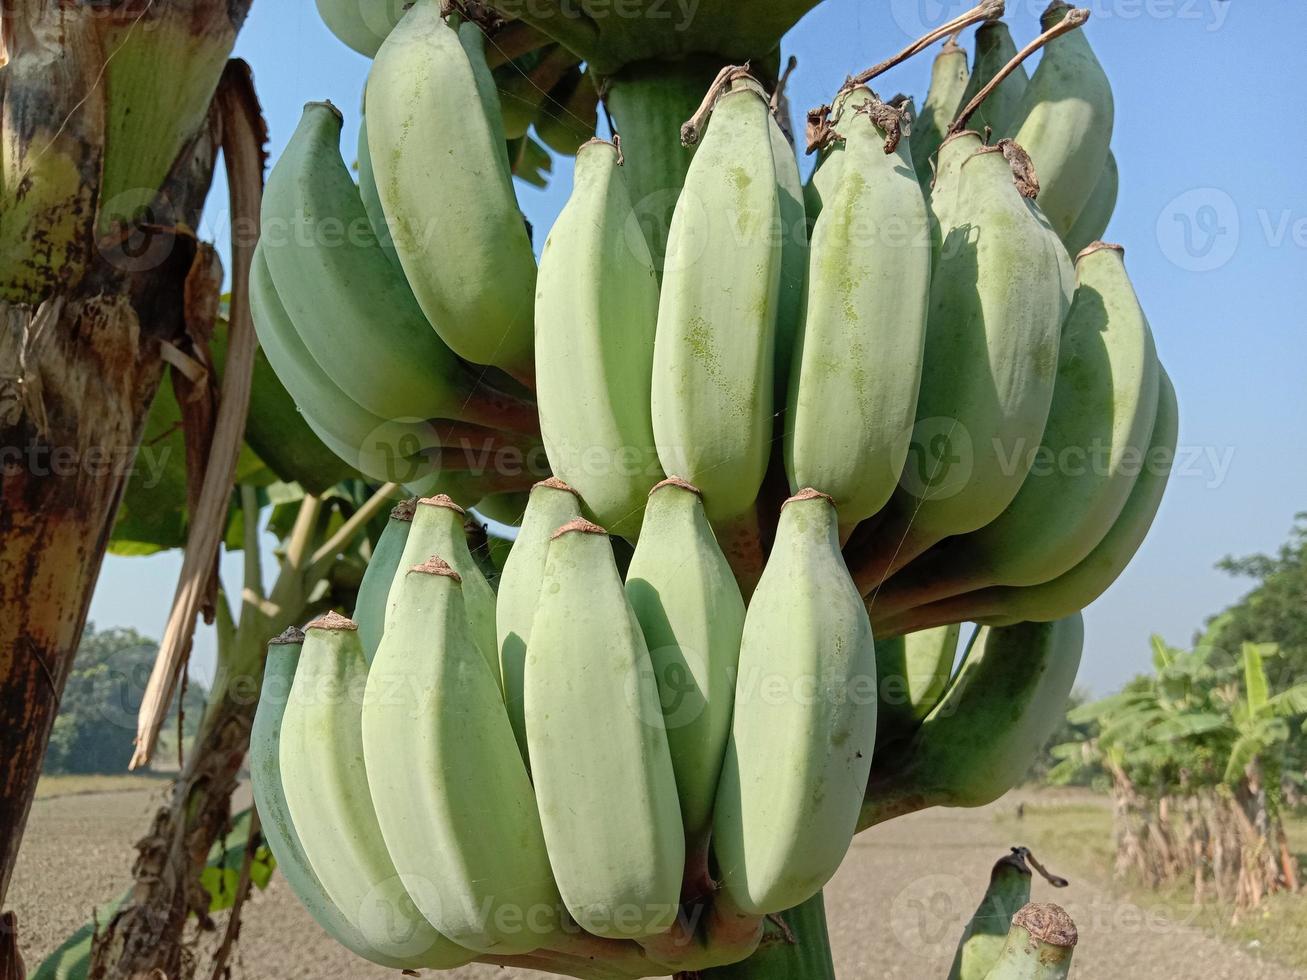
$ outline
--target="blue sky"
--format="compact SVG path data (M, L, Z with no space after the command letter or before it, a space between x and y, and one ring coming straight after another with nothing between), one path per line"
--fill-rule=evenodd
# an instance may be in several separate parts
M1286 537L1296 511L1307 510L1307 370L1307 196L1303 179L1307 148L1307 116L1301 97L1302 38L1307 36L1307 4L1261 4L1205 0L1095 0L1086 32L1113 81L1117 107L1113 146L1121 171L1121 193L1107 239L1126 245L1126 260L1182 407L1181 463L1150 539L1120 581L1087 612L1087 646L1079 680L1097 692L1108 691L1148 664L1148 635L1156 630L1173 643L1186 644L1197 625L1247 589L1212 568L1223 555L1275 550ZM347 148L353 139L368 61L339 44L321 25L311 0L258 0L235 50L251 63L270 127L274 159L285 144L306 101L329 99L345 110ZM795 113L828 99L847 74L883 59L921 31L961 12L968 4L933 0L826 0L792 31L783 48L800 59L790 90ZM162 631L181 559L172 556L107 560L91 613L98 626L129 625L157 638ZM570 189L570 161L558 159L550 189L519 188L520 201L536 228L548 228ZM885 75L883 90L924 95L932 56L928 52ZM1035 35L1045 0L1009 0L1008 19L1019 45ZM225 187L220 174L202 232L226 251ZM213 639L204 629L196 642L195 673L211 674ZM240 581L239 559L224 559L224 579L234 586Z

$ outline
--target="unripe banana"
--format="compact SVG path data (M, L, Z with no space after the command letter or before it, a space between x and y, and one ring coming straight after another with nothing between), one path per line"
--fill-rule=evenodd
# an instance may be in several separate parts
M920 113L913 122L909 139L911 154L918 180L928 184L932 170L932 161L962 104L970 76L965 50L951 37L945 43L933 62L928 92Z
M1069 253L1075 255L1094 242L1102 238L1112 217L1118 196L1119 176L1115 155L1109 150L1104 170L1095 184L1093 192L1071 228L1063 238Z
M366 119L365 114L360 120L357 145L358 187L360 197L369 220L370 225L380 245L395 263L399 261L381 203L376 183L375 173L371 160Z
M605 532L580 518L557 530L550 544L539 602L531 629L525 675L525 715L533 778L554 877L570 914L590 933L612 939L640 939L666 932L676 919L685 852L675 779L649 654L641 630L626 598Z
M467 512L446 495L439 494L419 499L390 590L390 598L385 619L386 630L396 616L395 598L408 570L434 555L439 555L459 574L464 604L473 640L501 687L498 648L496 641L496 595L469 549L464 528Z
M329 103L309 103L285 152L271 172L263 202L261 247L285 310L315 359L338 387L366 409L385 419L460 419L529 432L535 425L531 406L489 388L442 343L422 314L400 272L377 241L358 192L340 152L341 113Z
M883 745L911 735L933 708L947 687L957 655L960 625L953 624L876 641L878 704L877 742Z
M1116 522L1088 556L1072 569L1050 582L1024 588L1001 587L985 589L927 605L892 619L894 629L922 627L971 619L1002 626L1018 621L1049 621L1068 616L1092 603L1115 582L1142 544L1158 511L1171 472L1178 435L1179 414L1174 389L1164 369L1159 376L1158 410L1149 448L1144 457L1140 473Z
M420 306L447 345L468 361L499 366L520 379L530 379L533 348L532 312L536 267L526 227L514 196L493 80L485 63L481 30L470 22L455 30L442 19L439 0L417 0L378 54L366 87L369 140L379 193L398 254Z
M961 133L942 146L940 174L931 202L938 226L938 246L931 272L931 295L921 387L912 446L892 511L878 532L882 552L856 569L859 587L868 595L887 577L938 540L982 528L1003 512L1022 486L1048 417L1057 370L1060 329L1072 299L1074 273L1065 252L1036 206L1023 195L1031 192L1026 182L1019 191L1009 155L1019 164L1020 151L1007 142L975 150L954 166L978 137Z
M534 121L535 134L551 151L566 156L574 156L582 144L595 136L598 121L597 112L599 93L589 72L585 72L578 66L573 68L550 91Z
M408 0L316 0L318 12L328 29L343 43L369 59L375 56L385 39L404 13Z
M291 819L283 788L279 752L283 717L304 639L302 631L292 628L269 643L258 705L251 731L248 763L255 806L259 814L262 834L290 888L316 922L335 940L356 954L384 966L403 970L422 966L421 959L389 958L376 951L334 903L313 870Z
M794 349L803 316L804 292L809 260L809 236L804 201L804 191L795 150L773 111L769 127L776 170L782 251L776 335L774 403L778 405L785 403L791 371L796 371L798 366L794 359Z
M1066 704L1079 666L1084 634L1082 617L1078 613L1053 623L1023 623L1007 627L984 627L942 699L906 745L896 747L889 758L879 759L869 781L859 829L931 806L975 807L991 803L1020 782L1050 735L1065 716Z
M313 870L332 901L378 955L432 969L450 969L470 962L475 955L434 930L420 913L389 857L369 794L361 731L362 702L367 669L354 623L333 612L309 625L282 723L279 754L284 791L290 815Z
M1017 50L1006 23L1001 20L992 20L980 25L975 34L976 49L968 84L958 106L965 106L1006 65L1017 56ZM1012 136L1011 130L1020 104L1029 83L1029 78L1024 66L1017 66L986 98L971 117L970 128L982 133L988 129L997 137Z
M264 244L260 241L252 259L249 290L251 310L259 340L270 365L299 408L307 424L332 451L361 472L377 481L407 483L428 475L432 466L422 453L440 446L435 430L426 422L406 422L384 419L364 409L342 391L315 360L286 313L264 256Z
M1106 164L1113 127L1114 105L1110 83L1081 28L1050 40L1017 109L1015 140L1031 155L1040 184L1039 204L1054 230L1061 236L1066 236L1091 197ZM1040 20L1045 30L1059 23L1073 8L1062 0L1054 0Z
M657 485L650 494L646 518L648 531L636 546L626 578L626 595L643 631L659 690L687 844L692 860L701 853L704 861L723 754L729 735L745 606L735 579L707 521L697 488L673 477Z
M814 227L805 315L797 347L797 369L791 380L784 445L786 468L792 492L811 485L832 496L845 530L880 511L895 489L906 458L922 370L931 261L926 207L900 127L906 123L901 111L880 102L869 89L859 87L844 94L835 106L844 140L842 177Z
M840 551L837 514L829 496L806 489L785 503L768 563L748 608L741 644L734 718L718 789L713 828L713 848L722 883L732 902L746 913L772 914L795 906L816 894L836 871L851 842L873 754L876 725L876 671L874 642L863 604L849 576Z
M1038 460L1010 505L991 524L971 534L946 541L891 581L880 594L878 605L884 615L993 585L1027 586L1052 581L1087 557L1116 521L1136 481L1157 413L1159 368L1151 330L1126 273L1121 247L1096 243L1077 257L1078 288L1062 331L1057 381L1041 445L1020 451Z
M418 908L442 934L473 950L500 955L528 952L543 946L557 929L560 899L554 886L532 789L503 706L497 675L488 670L470 634L460 576L442 559L435 557L403 571L394 588L393 614L369 673L362 717L363 745L371 794L388 852L405 881L430 882L433 887L412 893Z
M552 471L579 492L589 512L617 534L634 540L639 532L649 485L662 477L649 409L658 309L658 282L643 236L631 233L636 224L621 168L621 150L612 143L593 139L577 152L573 191L547 238L541 257L536 299L536 371L541 431Z
M506 561L500 578L496 606L496 628L505 705L523 758L529 762L524 709L523 688L527 649L538 604L550 539L558 528L580 516L581 502L575 491L561 480L550 478L539 483L532 489L520 530Z
M768 100L757 82L743 76L717 102L706 133L695 154L671 222L658 317L652 388L653 427L663 471L678 474L702 490L705 510L729 555L726 529L751 514L768 463L772 432L774 354L782 251L777 229L781 220Z
M804 201L806 219L810 233L814 228L817 220L825 204L833 195L840 178L844 161L844 146L840 140L833 140L820 150L816 165L804 187Z
M1032 873L1027 861L1031 854L1025 847L1013 847L1009 853L995 863L985 895L965 928L947 980L983 980L1002 955L1012 919L1017 912L1030 902ZM1050 878L1056 886L1065 886L1065 880Z
M1078 940L1077 930L1069 915L1057 905L1032 903L1023 907L1014 916L1001 953L991 970L985 976L985 980L1064 980L1069 974L1074 948Z
M357 596L353 617L358 626L358 631L365 658L369 665L373 662L384 631L390 591L404 551L417 503L411 499L402 502L392 509L387 525L378 539L357 592Z

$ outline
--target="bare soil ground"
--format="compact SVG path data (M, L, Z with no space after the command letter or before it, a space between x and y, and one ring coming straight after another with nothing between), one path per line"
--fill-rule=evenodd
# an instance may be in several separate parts
M978 811L936 810L905 818L860 836L826 895L836 966L842 980L927 980L946 976L956 940L983 892L991 865L1010 845L1027 842L1012 838L1014 797ZM133 845L164 798L166 783L153 788L129 784L122 792L85 792L39 799L34 805L10 898L20 922L20 946L31 967L88 919L92 906L115 898L127 882ZM1122 980L1146 977L1156 980L1307 980L1307 976L1199 929L1165 905L1129 902L1086 869L1069 867L1047 844L1037 855L1053 870L1073 879L1070 888L1056 891L1037 879L1034 898L1064 904L1079 925L1081 935L1074 974L1079 980ZM317 980L394 976L357 960L325 937L277 878L266 892L257 895L246 917L233 977ZM447 974L460 980L526 980L543 974L475 965Z

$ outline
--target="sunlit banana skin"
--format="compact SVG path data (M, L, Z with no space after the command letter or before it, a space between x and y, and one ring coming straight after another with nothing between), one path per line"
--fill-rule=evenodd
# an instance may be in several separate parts
M498 647L496 640L496 594L469 549L464 528L466 512L446 495L438 494L418 500L407 538L391 584L391 596L383 628L387 629L397 616L395 597L409 569L436 554L447 562L461 578L462 599L472 638L501 688Z
M909 634L876 640L878 696L878 717L877 742L882 745L911 735L938 701L948 684L957 655L960 625L952 624Z
M895 747L888 758L876 760L859 823L860 829L931 806L976 807L993 802L1022 780L1036 756L1064 715L1081 657L1084 633L1082 616L1078 613L1052 623L1022 623L1005 627L988 627L973 645L944 696L908 744Z
M976 49L967 86L959 105L964 106L1018 53L1006 23L999 19L981 24L975 35ZM1019 66L990 93L971 117L969 127L983 134L987 129L996 137L1012 136L1011 131L1022 99L1029 84L1029 77L1024 66Z
M373 662L384 631L391 587L404 552L416 505L415 500L406 500L393 508L385 528L378 539L359 587L353 617L358 626L358 631L365 658L369 666Z
M967 620L1002 626L1021 621L1050 621L1069 616L1091 604L1117 580L1144 541L1160 507L1173 466L1178 435L1179 413L1175 391L1164 369L1159 374L1158 411L1149 446L1131 493L1115 523L1090 554L1072 569L1050 582L1024 588L1002 587L989 588L943 600L915 609L876 625L893 632Z
M318 13L330 31L343 43L366 57L374 57L388 35L403 14L407 0L316 0Z
M906 459L921 377L930 290L931 258L926 207L900 127L907 125L900 111L882 103L866 88L858 88L844 95L835 107L844 141L842 176L813 230L805 313L797 347L799 368L791 379L784 446L790 488L817 487L834 498L843 525L848 528L877 513L891 497Z
M779 234L780 212L768 101L758 85L748 78L739 80L718 100L705 135L696 151L672 219L661 290L653 371L652 405L654 434L663 470L688 480L702 491L706 513L715 526L735 521L751 511L767 467L772 434L774 349L782 256Z
M589 513L614 533L633 539L638 535L649 487L662 477L649 409L658 303L658 279L643 236L632 232L637 226L622 172L620 150L612 143L595 139L578 151L572 193L543 246L536 296L536 371L541 430L552 472L579 491Z
M390 860L369 793L361 732L362 703L367 667L353 622L332 613L309 624L282 723L279 756L284 792L292 821L314 872L334 904L378 955L435 969L450 969L471 961L475 954L436 932L416 909L407 887L426 887L421 883L404 883Z
M1057 381L1048 420L1030 472L1013 501L994 522L969 535L947 541L896 577L878 598L885 614L992 585L1027 586L1052 581L1087 557L1117 519L1137 479L1158 410L1159 367L1151 330L1125 270L1122 248L1099 243L1081 253L1077 262L1078 288L1062 331Z
M521 378L530 378L533 349L532 318L536 268L528 234L513 191L493 81L485 64L480 29L470 22L456 30L443 21L440 0L417 0L379 51L367 85L368 137L377 186L397 253L423 311L449 347L468 361L500 367Z
M1032 873L1025 860L1023 848L1013 848L1012 852L1002 858L994 865L985 895L965 928L948 975L948 980L983 980L1001 956L1005 945L1012 918L1030 900Z
M554 877L569 912L590 934L613 939L641 939L668 931L676 918L685 853L675 778L649 653L638 623L626 598L606 534L596 526L577 519L554 532L527 651L525 678L525 716L533 779Z
M939 243L931 271L931 293L922 380L912 441L891 516L880 530L882 554L857 570L859 585L868 596L893 572L940 539L983 528L1002 513L1023 485L1048 417L1057 371L1060 329L1072 300L1074 272L1065 251L1035 204L1019 190L1005 144L966 151L979 141L973 133L948 140L940 150L940 175L931 198Z
M1113 129L1114 103L1110 83L1088 42L1083 29L1075 30L1050 40L1017 109L1015 139L1031 155L1040 184L1040 206L1057 234L1065 237L1088 202L1105 167ZM1073 7L1060 0L1054 0L1043 16L1041 23L1045 30L1059 22Z
M848 574L838 543L838 518L829 497L807 489L789 500L782 511L775 543L747 613L741 643L734 717L717 793L713 827L713 849L722 884L733 903L745 912L769 914L792 908L816 894L836 871L851 842L874 749L877 707L874 641L861 599Z
M1103 171L1096 182L1092 194L1072 226L1063 239L1070 254L1075 255L1094 242L1102 238L1113 215L1118 195L1119 183L1119 172L1114 154L1109 150Z
M519 532L503 568L498 587L496 606L496 631L505 704L522 756L529 762L523 695L526 655L536 611L551 537L558 528L582 515L579 494L561 480L550 478L537 484L532 490Z
M423 315L401 273L377 241L358 191L340 152L342 114L328 103L309 103L288 146L271 172L263 202L260 246L287 314L316 361L346 395L369 411L385 419L459 418L528 431L535 425L527 407L490 391L441 341Z
M421 958L389 958L377 951L333 902L312 868L290 815L283 789L279 754L282 722L304 637L299 629L292 629L270 642L262 682L259 703L252 726L248 762L255 806L259 814L262 834L277 863L277 869L308 912L327 934L353 952L378 964L394 969L420 968L423 964Z
M674 477L656 486L650 495L646 519L648 531L637 544L627 574L625 592L642 630L658 685L688 848L692 854L706 847L723 756L729 734L745 608L738 585L706 519L698 490Z
M525 953L544 945L557 929L561 902L553 882L532 788L503 705L497 675L489 670L472 638L458 573L439 557L402 570L392 618L370 669L362 715L362 736L370 790L387 849L402 876L434 885L413 893L414 902L436 929L460 944L483 953Z
M935 156L961 106L970 78L966 52L950 38L942 47L934 60L928 92L920 111L912 126L909 143L916 174L923 183L929 181Z

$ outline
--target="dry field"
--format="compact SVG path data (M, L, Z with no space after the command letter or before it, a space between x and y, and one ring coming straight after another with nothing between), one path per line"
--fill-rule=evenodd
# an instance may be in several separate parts
M836 964L842 980L924 980L945 977L956 939L984 889L990 865L1020 836L1024 825L1013 820L1014 800L976 811L932 811L894 822L860 837L826 894ZM123 888L132 858L131 844L143 832L167 785L135 782L110 792L102 782L66 795L44 794L34 805L10 900L19 917L21 949L32 967L89 917L91 906L114 898ZM1191 980L1307 980L1307 974L1277 964L1232 940L1214 937L1162 902L1132 902L1093 878L1093 870L1069 865L1083 850L1060 855L1053 843L1035 852L1052 869L1073 879L1070 887L1060 892L1037 880L1034 897L1066 905L1082 930L1074 975L1080 980ZM256 896L247 912L233 977L320 980L388 976L331 944L277 879L267 891ZM453 972L451 978L521 980L542 975L478 965Z

